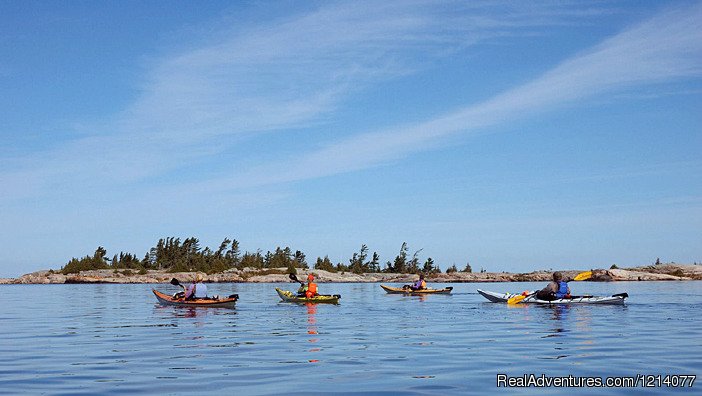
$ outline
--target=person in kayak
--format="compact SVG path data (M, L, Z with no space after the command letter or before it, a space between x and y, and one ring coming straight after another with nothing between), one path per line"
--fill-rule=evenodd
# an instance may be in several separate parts
M308 284L306 283L301 283L301 284L297 291L297 296L300 297L306 297L306 293L308 289Z
M414 284L407 286L410 289L415 291L420 290L426 289L426 284L424 276L424 274L420 274L418 279Z
M185 295L185 299L188 300L200 299L207 298L207 286L203 283L203 279L202 275L198 273L196 276L195 282L190 285L187 289Z
M548 284L545 288L537 292L536 295L537 299L548 301L565 298L570 298L570 290L567 281L563 281L563 274L557 271L553 273L553 281Z
M308 282L306 286L305 296L308 298L311 298L318 295L317 288L317 284L313 282L314 280L314 276L313 274L309 274L307 280L308 278Z

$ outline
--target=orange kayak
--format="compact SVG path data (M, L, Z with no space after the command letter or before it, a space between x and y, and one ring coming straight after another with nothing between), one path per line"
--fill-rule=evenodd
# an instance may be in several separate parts
M174 297L160 292L154 289L151 289L159 302L164 305L171 305L193 307L217 307L234 308L235 304L239 297L237 293L225 298L212 298L192 300L186 300L182 298L174 298Z

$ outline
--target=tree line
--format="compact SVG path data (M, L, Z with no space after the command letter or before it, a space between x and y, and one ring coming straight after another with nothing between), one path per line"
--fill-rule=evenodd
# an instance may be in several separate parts
M184 239L169 237L163 238L140 259L134 254L121 252L110 257L102 246L98 247L93 254L80 258L73 258L60 269L62 274L75 273L86 270L108 269L136 271L143 274L150 270L164 270L170 272L187 272L198 271L210 274L223 272L232 269L254 268L259 269L286 267L293 274L298 269L309 269L306 256L302 251L279 247L264 254L260 249L255 252L241 252L239 242L235 239L225 238L216 250L206 247L202 248L198 239L194 237ZM378 252L370 253L368 246L363 244L358 252L354 252L347 263L333 263L328 256L317 258L312 268L332 272L371 273L375 272L398 273L442 273L431 256L421 263L419 256L422 248L410 255L407 243L403 242L399 254L391 261L386 261L382 268ZM447 269L447 273L458 271L455 264ZM472 272L470 264L466 264L464 272Z

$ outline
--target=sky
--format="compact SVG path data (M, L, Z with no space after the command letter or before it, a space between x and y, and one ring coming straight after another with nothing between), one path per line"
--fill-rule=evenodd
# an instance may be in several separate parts
M345 264L363 243L385 263L397 256L404 241L422 262L430 256L440 268L472 266L473 270L524 272L542 269L583 269L646 265L655 262L702 263L702 1L352 1L240 1L109 1L0 1L0 243L0 277L14 277L41 269L58 269L73 257L84 257L104 245L109 256L124 251L142 256L162 237L199 237L201 245L216 248L225 237L239 240L242 251L273 250L279 246L303 251L311 264L320 256Z

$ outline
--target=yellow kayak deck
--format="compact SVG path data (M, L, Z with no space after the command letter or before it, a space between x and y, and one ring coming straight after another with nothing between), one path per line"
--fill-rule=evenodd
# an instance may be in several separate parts
M301 297L290 291L279 289L281 288L275 288L276 291L282 300L286 302L303 303L327 303L338 304L338 302L341 297L340 295L318 295L311 298Z

